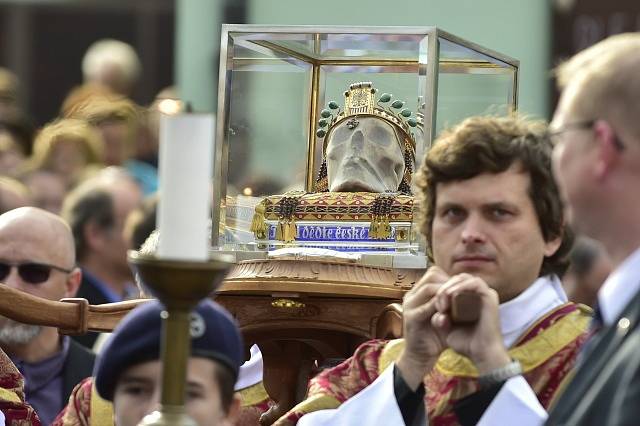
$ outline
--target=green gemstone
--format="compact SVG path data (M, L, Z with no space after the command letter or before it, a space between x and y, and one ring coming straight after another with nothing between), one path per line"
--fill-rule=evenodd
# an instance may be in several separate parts
M324 137L326 134L325 130L321 129L318 129L316 133L317 137L321 138L325 138Z
M385 103L390 101L392 97L392 95L387 93L384 93L380 96L379 101Z
M324 108L321 112L321 117L325 118L329 118L331 116L331 112L329 110L325 109Z
M408 125L412 127L416 127L417 125L417 120L415 118L411 118L407 120Z
M396 99L391 105L392 108L399 109L403 107L404 103L403 101L397 100Z
M407 118L411 116L412 114L412 112L408 109L403 109L400 113L403 117L407 117Z
M331 109L335 109L334 110L339 108L339 106L336 101L331 101L328 103L328 107Z
M327 126L328 122L327 119L323 119L325 118L318 120L318 125L323 128Z

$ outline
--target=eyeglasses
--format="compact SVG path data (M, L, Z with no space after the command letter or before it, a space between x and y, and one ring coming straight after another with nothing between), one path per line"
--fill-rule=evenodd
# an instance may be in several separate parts
M549 132L549 136L554 144L557 144L559 141L559 136L568 131L575 130L591 130L595 124L597 120L586 120L584 121L580 121L567 124L553 131ZM614 145L619 151L623 151L625 147L624 143L620 139L615 133L614 135Z
M50 276L51 270L55 270L67 273L67 274L72 272L72 270L48 264L32 262L18 263L0 262L0 281L8 277L13 267L16 267L19 275L21 279L30 284L39 284L48 280Z

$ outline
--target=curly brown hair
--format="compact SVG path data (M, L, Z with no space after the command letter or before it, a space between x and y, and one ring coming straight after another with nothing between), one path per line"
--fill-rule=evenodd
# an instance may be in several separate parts
M431 243L438 184L472 178L483 173L502 173L515 164L521 165L523 171L529 173L531 180L529 194L534 206L544 241L550 241L562 235L562 244L555 254L544 259L539 276L554 273L562 277L568 266L568 254L573 244L574 236L570 229L565 225L563 208L558 189L553 177L551 167L551 155L553 148L545 122L531 120L515 115L504 117L485 116L468 118L458 125L442 133L433 146L427 153L416 176L417 196L422 207L422 213L420 217L420 230L426 237L429 248L428 255L432 260Z

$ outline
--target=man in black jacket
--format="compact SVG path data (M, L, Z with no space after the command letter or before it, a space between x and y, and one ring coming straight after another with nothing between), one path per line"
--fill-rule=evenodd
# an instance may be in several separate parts
M576 55L558 69L558 80L562 93L553 121L554 132L558 139L554 153L554 172L571 212L571 219L577 230L601 242L610 256L614 269L598 293L598 303L592 327L594 336L586 345L578 371L551 412L547 425L617 425L638 424L640 417L640 327L640 209L638 190L640 178L640 33L613 36Z
M492 403L484 413L481 424L506 424L499 420L516 419L519 425L636 425L640 416L640 327L640 221L640 198L636 195L640 180L640 77L640 33L613 36L581 52L559 67L558 80L562 95L552 123L552 133L556 139L553 157L553 169L562 194L569 208L569 217L576 230L601 242L609 255L613 270L598 292L596 309L591 326L591 337L584 346L576 373L548 414L542 410L537 399L523 395L516 406L501 409Z
M32 295L51 300L74 296L81 281L81 270L75 266L75 249L70 229L61 218L38 208L26 207L12 210L0 216L0 281L9 286ZM44 424L50 424L66 402L74 386L85 377L91 375L95 355L67 337L60 337L56 328L44 327L21 324L0 316L0 347L6 352L25 378L26 401L33 406Z

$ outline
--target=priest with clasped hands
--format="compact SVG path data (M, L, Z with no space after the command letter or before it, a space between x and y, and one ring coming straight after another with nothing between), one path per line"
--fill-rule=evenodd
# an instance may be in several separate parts
M568 301L559 280L567 265L565 258L573 240L565 226L562 205L551 171L552 147L545 124L516 117L474 117L445 132L426 155L417 178L422 215L421 230L427 239L430 257L434 264L404 298L404 338L390 341L374 340L362 344L351 358L311 379L307 398L278 420L277 425L348 425L357 423L371 425L408 425L505 424L523 394L540 401L542 411L548 407L575 365L579 350L586 338L590 311ZM451 320L451 301L459 293L474 293L479 305L479 318L471 324L458 324Z

